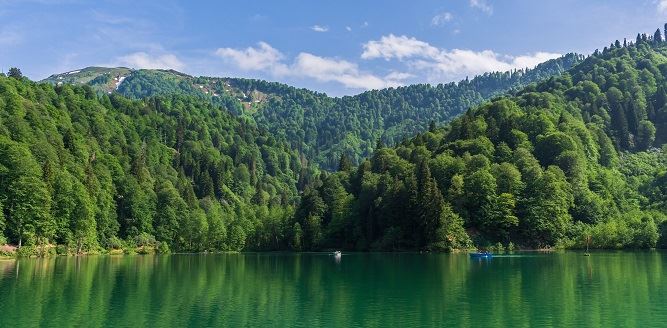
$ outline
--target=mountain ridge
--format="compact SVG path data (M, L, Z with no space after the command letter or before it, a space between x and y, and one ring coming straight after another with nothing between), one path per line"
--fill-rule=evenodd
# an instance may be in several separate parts
M362 92L354 96L330 97L323 93L295 87L280 83L254 79L230 78L195 77L169 70L137 70L88 68L71 73L56 74L42 81L54 84L63 83L86 84L99 93L117 92L129 98L139 99L152 96L176 93L185 93L224 107L235 115L246 117L260 127L285 138L323 169L334 170L341 156L346 155L355 163L370 155L379 139L386 144L395 144L420 132L425 131L430 123L441 124L492 97L561 73L581 61L584 56L572 53L538 65L533 69L486 73L470 79L438 85L420 84Z

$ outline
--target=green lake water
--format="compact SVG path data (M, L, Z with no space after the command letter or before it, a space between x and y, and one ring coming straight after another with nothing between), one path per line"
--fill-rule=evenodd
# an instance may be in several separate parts
M521 253L517 256L497 257L491 260L474 260L463 254L358 253L344 254L338 263L332 255L320 253L256 253L205 255L60 257L47 259L0 260L0 327L73 327L213 327L217 326L246 327L266 326L273 327L429 327L667 327L667 252L642 252L599 252L587 257L575 252L551 253Z

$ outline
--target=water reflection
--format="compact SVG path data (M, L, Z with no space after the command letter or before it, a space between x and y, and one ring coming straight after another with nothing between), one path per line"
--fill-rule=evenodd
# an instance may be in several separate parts
M265 254L259 253L212 255L63 257L0 262L0 327L20 326L267 326L445 326L479 327L484 326L664 326L667 322L667 311L661 309L667 300L667 278L664 271L664 254L657 252L597 253L588 258L576 253L551 254L522 257L499 257L489 261L476 261L465 255L430 254L344 254L344 261L329 254Z

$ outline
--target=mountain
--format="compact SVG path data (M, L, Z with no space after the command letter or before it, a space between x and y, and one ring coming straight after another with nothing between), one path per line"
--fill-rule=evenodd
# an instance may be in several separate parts
M307 249L338 247L353 249L397 250L412 249L440 250L466 248L473 244L494 249L513 248L517 245L535 248L562 247L629 248L667 247L667 46L659 30L654 37L639 35L635 43L615 43L587 58L564 74L527 87L513 95L499 97L467 112L443 127L431 129L393 148L381 147L355 169L345 161L338 173L325 175L304 193L295 220L303 232L301 245Z
M59 244L59 252L95 252L100 249L119 248L127 246L158 246L164 250L195 251L282 248L281 224L292 217L293 208L299 201L299 186L306 184L313 171L306 165L302 154L290 149L288 142L262 131L217 106L188 95L157 96L141 100L130 100L118 94L98 95L87 85L62 85L37 84L26 79L0 76L0 240L0 244L36 245Z
M433 86L425 84L371 91L354 96L332 98L324 94L296 88L282 84L256 80L229 78L193 77L171 70L129 70L125 68L106 68L93 67L51 76L43 81L50 83L89 84L97 93L117 92L129 98L140 99L149 96L171 94L185 94L220 105L236 115L246 117L260 128L284 138L322 168L330 170L335 169L341 156L345 154L356 164L372 153L378 140L388 144L395 144L426 130L430 122L440 124L497 95L514 90L563 72L582 60L582 56L573 53L541 64L535 68L504 72L488 73L469 80Z
M503 96L493 96L493 86L482 94L480 85L527 76L527 72L434 87L423 85L367 92L353 97L331 98L321 94L264 81L193 78L167 71L131 71L115 92L99 91L113 83L97 76L84 83L35 83L19 77L0 77L0 239L31 245L57 244L59 252L95 252L101 249L152 246L164 251L273 250L319 250L329 248L363 250L455 250L474 246L490 248L549 247L642 248L667 247L667 44L659 32L653 37L639 35L635 43L615 43L561 73ZM428 130L388 147L380 140L368 149L370 156L356 165L348 151L341 154L337 172L319 171L310 156L322 155L309 146L313 140L324 142L338 135L318 128L327 126L343 131L381 131L388 143L397 142L382 121L392 116L425 124L424 116L442 114L427 105L439 99L475 99L494 98L466 111L444 125L428 124ZM123 87L144 98L136 100L121 95ZM438 122L456 111L447 111Z

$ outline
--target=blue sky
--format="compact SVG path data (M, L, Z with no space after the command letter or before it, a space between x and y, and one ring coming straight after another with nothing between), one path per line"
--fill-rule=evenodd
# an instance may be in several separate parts
M171 68L194 75L246 77L279 81L336 95L354 94L370 89L424 82L433 83L454 81L484 72L530 66L568 52L589 53L623 37L633 38L639 32L651 33L667 21L667 0L448 0L376 1L348 0L326 1L153 1L0 0L0 68L16 66L32 79L42 79L52 74L94 65L146 68Z

